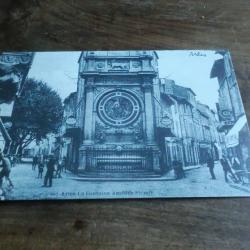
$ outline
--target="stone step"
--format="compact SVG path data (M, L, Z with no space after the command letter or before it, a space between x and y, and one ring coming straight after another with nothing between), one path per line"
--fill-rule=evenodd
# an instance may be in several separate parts
M87 173L83 173L79 174L76 176L71 176L70 178L75 180L84 181L140 181L147 180L166 179L160 175L152 172L144 172L124 173L104 173L91 172Z

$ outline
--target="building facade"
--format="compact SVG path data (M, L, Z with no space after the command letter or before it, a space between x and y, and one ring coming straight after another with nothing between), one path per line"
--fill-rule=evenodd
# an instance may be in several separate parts
M217 51L216 53L220 54L222 58L215 61L211 71L211 78L217 78L219 86L219 101L217 105L218 112L219 116L220 124L218 128L221 132L225 133L225 146L227 153L231 156L237 156L243 163L250 154L249 148L250 144L249 127L248 129L247 120L244 109L237 81L230 54L228 51Z
M62 125L60 131L60 132L57 138L57 142L59 154L59 158L64 159L62 158L66 159L66 165L67 169L73 172L77 172L79 161L80 134L78 125L76 121L77 98L77 92L72 92L64 101L64 109Z
M189 88L177 85L173 80L167 79L160 79L160 89L163 96L168 96L172 101L172 103L165 101L166 97L161 99L161 106L163 110L167 110L171 121L172 121L170 126L173 136L170 138L165 138L166 146L166 154L169 155L168 159L169 159L168 163L171 168L172 161L176 159L182 161L184 167L206 163L208 153L212 154L215 160L219 158L219 153L221 150L221 142L219 132L217 131L218 121L216 117L216 113L207 106L197 101L196 100L195 93Z
M197 141L195 139L193 127L196 121L193 112L195 109L196 102L195 99L195 94L190 88L186 88L178 85L172 80L166 79L160 79L161 89L162 94L168 96L172 100L172 104L170 110L170 115L172 118L172 123L171 130L175 137L171 139L166 138L167 155L168 154L172 155L171 156L170 166L172 161L177 159L182 161L184 166L195 165L199 162ZM161 102L162 104L166 101L162 98ZM163 104L163 109L165 109Z
M8 126L5 125L10 123L10 118L12 113L13 103L16 96L20 94L34 57L34 53L28 52L11 52L7 53L3 52L0 55L0 149L5 151L5 153L8 153L8 148L11 143L11 139L8 133Z
M211 71L211 78L217 78L219 85L219 101L217 106L219 117L221 123L219 129L228 132L231 128L237 121L239 118L245 114L243 105L240 94L239 88L229 52L225 51L218 51L217 53L222 55L222 58L215 61Z

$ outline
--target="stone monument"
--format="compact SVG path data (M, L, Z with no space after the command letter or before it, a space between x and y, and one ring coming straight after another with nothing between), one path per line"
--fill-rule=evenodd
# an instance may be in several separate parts
M159 148L156 142L156 115L154 95L154 86L158 74L157 63L158 58L156 52L152 51L86 51L81 54L79 61L79 73L77 99L78 106L77 111L77 120L81 129L81 144L79 150L79 166L78 173L86 175L98 176L102 175L115 176L124 176L134 174L138 176L143 176L147 174L157 174L161 172L159 160L160 154Z

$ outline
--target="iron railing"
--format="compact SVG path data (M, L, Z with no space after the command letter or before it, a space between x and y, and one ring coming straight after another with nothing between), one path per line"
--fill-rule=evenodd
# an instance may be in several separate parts
M86 150L86 170L92 172L130 172L145 172L152 171L153 167L153 156L151 148L142 148L124 149L116 150L118 149L96 148L90 148Z

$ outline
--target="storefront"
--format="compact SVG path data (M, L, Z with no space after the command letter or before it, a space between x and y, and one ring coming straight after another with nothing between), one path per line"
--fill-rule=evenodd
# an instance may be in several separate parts
M207 161L208 154L211 152L211 144L207 142L203 142L199 144L199 152L200 164L205 164Z
M77 169L79 161L79 147L80 139L79 141L80 135L80 130L81 129L72 127L73 128L67 128L64 135L63 136L61 143L62 148L61 146L60 148L61 152L60 151L61 158L65 158L66 162L66 168L71 171L73 172L77 172Z
M184 160L182 143L181 140L175 137L165 137L166 151L166 161L168 168L168 170L172 168L173 161L177 161L176 160L180 161L184 166Z

